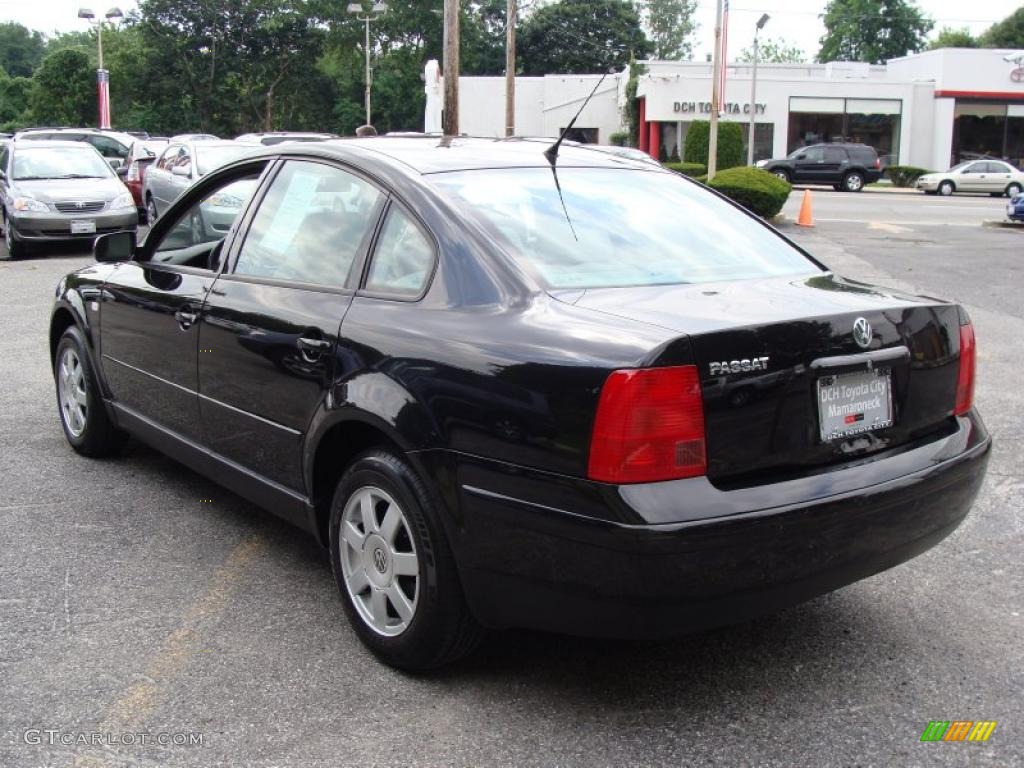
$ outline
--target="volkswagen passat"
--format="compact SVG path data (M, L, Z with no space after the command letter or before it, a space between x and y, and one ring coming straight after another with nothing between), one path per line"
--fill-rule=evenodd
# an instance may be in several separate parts
M426 668L450 661L474 646L482 627L528 627L582 635L661 636L731 622L809 599L908 560L938 543L963 521L982 482L991 441L973 405L975 346L973 327L961 306L842 279L760 220L692 181L645 163L569 145L556 154L537 141L387 137L278 147L210 172L166 211L140 246L128 232L97 239L96 264L67 276L58 287L50 334L61 424L73 449L91 457L110 454L131 434L314 534L328 548L342 603L359 636L381 659L403 668ZM227 231L206 226L204 204L225 194L241 199Z

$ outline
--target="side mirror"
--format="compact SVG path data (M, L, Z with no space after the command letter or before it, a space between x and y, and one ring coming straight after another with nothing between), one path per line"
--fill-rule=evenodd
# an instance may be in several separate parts
M807 155L805 154L801 154L796 157L797 160L805 160L807 157Z
M100 263L116 263L130 260L134 254L136 246L136 236L134 232L128 231L120 231L101 235L94 242L93 252L95 260Z
M115 171L118 176L124 178L127 174L129 169L127 165L120 165Z
M171 170L172 175L177 176L184 177L188 178L191 174L191 165L175 165Z

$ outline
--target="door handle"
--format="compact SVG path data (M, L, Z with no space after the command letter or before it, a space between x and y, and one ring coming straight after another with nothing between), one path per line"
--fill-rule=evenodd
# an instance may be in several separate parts
M190 307L184 307L175 312L175 318L181 330L186 331L198 320L199 313Z
M323 353L329 350L332 346L331 342L321 338L301 337L297 339L297 345L304 355L316 359Z

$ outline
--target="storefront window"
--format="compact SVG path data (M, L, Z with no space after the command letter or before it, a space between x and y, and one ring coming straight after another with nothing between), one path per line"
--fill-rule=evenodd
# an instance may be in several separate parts
M812 98L793 97L790 101L790 109L788 139L788 151L791 152L799 147L818 143L847 142L866 144L875 148L884 166L897 163L902 102L898 100L876 99Z
M982 157L990 157L1006 160L1019 167L1024 160L1024 105L1008 105L1004 103L968 102L957 102L955 109L951 163L957 163Z
M756 123L755 129L754 161L765 159L770 159L773 157L774 123ZM747 156L749 139L749 123L742 123L743 139L743 154L744 160Z

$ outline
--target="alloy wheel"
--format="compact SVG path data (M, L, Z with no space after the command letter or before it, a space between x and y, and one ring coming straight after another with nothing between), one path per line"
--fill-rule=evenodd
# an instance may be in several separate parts
M419 593L419 563L407 517L395 499L385 491L375 486L362 486L350 496L342 513L339 536L341 566L345 586L359 615L370 628L381 635L392 637L402 634L409 626L415 615Z
M951 183L947 181L939 185L938 191L941 196L950 196L954 191L953 187Z
M67 429L76 438L81 436L87 424L88 410L86 383L83 367L76 351L69 347L64 350L58 365L58 393L62 418Z
M147 201L146 206L147 220L147 224L151 225L155 223L158 217L157 209L154 201L151 196Z
M846 177L845 186L848 191L855 192L860 191L863 186L863 179L858 173L851 173Z

